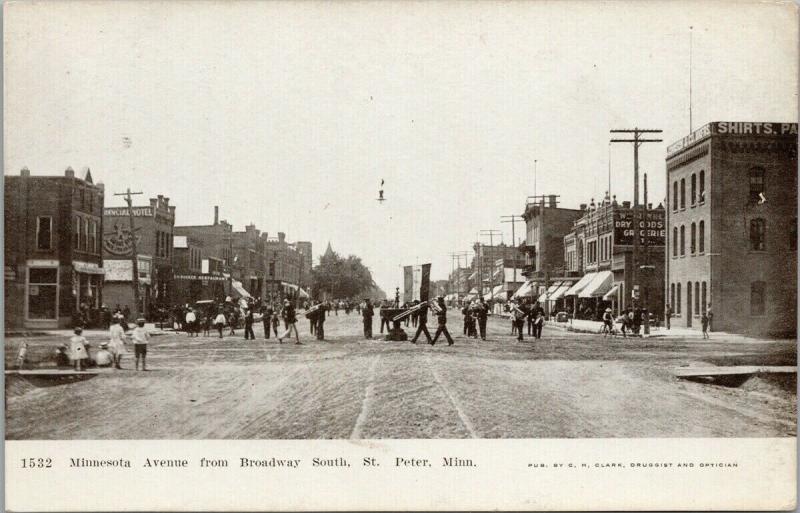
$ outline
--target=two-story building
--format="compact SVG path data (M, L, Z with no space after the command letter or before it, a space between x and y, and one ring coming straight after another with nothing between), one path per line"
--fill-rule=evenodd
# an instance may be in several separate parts
M104 276L101 237L103 225L104 186L100 183L94 185L90 170L86 169L84 178L77 178L72 168L67 168L63 176L31 176L28 168L23 168L19 176L6 176L4 202L5 256L5 329L21 328L36 329L71 327L74 322L99 323L99 309L103 301L103 280Z
M673 326L699 327L703 312L712 311L712 329L758 335L786 335L796 333L797 237L797 147L798 127L795 123L747 122L713 122L702 127L668 147L666 160L667 176L668 229L667 270L665 282L673 315Z

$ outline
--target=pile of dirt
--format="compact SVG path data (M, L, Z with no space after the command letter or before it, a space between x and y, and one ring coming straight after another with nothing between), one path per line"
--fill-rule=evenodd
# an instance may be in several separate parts
M740 389L750 392L756 392L777 397L784 399L790 399L795 396L797 389L797 375L788 373L762 373L753 376L741 385Z
M13 375L5 375L5 388L6 398L16 397L24 395L29 392L38 388L35 386L26 379Z

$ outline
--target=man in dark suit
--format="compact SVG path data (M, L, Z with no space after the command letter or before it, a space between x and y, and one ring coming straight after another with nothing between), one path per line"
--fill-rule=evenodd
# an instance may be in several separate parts
M477 318L479 328L480 336L482 340L486 340L486 329L488 314L488 306L485 302L483 298L481 297L475 309L475 315Z
M329 308L325 302L320 302L318 310L314 313L316 313L316 326L315 330L317 339L321 341L324 340L324 325L326 318L326 312Z
M366 298L364 307L362 309L363 326L364 330L364 335L366 339L372 339L372 322L374 313L373 306L369 298Z
M431 337L426 325L427 324L428 302L422 302L418 311L418 327L416 332L411 342L415 344L417 339L421 333L424 333L427 339L429 344L433 344Z
M263 327L264 327L265 339L270 339L270 325L273 313L273 309L270 303L265 303L261 308Z
M441 334L444 334L450 347L454 344L453 340L446 326L447 309L443 297L439 296L437 299L437 304L439 308L437 314L438 326L431 345L435 344Z

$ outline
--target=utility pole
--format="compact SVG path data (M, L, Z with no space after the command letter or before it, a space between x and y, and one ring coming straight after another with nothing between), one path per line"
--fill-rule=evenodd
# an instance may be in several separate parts
M516 222L524 220L521 216L512 214L513 215L501 216L501 223L512 223L512 243L516 249L515 226ZM514 257L513 278L515 285L517 281L517 272L516 257Z
M491 256L490 284L490 299L493 300L494 280L495 260L493 256ZM491 229L489 230L480 230L481 235L488 235L490 239L490 246L493 254L493 236L503 233L499 230L495 230Z
M456 270L458 270L458 276L455 277L456 283L455 287L456 297L456 301L460 300L460 295L461 259L462 255L466 259L468 255L468 252L452 252L448 254L451 258L451 268L453 267L453 263L457 261L455 268L451 274L451 281Z
M140 301L139 281L138 260L134 221L134 217L132 207L132 200L131 196L136 195L142 195L142 192L132 192L128 187L125 193L114 193L114 196L124 196L128 207L129 222L129 226L131 241L132 280L132 286L134 297L134 302L133 315L138 319L140 313L144 313L139 311Z
M664 141L662 139L644 138L641 135L651 133L662 133L664 130L656 129L640 129L636 127L633 129L614 129L609 131L612 133L618 133L633 134L633 137L628 139L620 139L614 138L610 139L610 143L633 143L634 155L634 202L633 215L634 219L633 250L633 260L631 282L631 290L636 290L638 283L639 250L641 229L640 222L639 187L639 148L642 144L651 142L655 143Z

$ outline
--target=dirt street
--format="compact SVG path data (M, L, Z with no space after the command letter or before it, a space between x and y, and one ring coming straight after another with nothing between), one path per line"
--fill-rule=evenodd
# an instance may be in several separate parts
M690 365L797 365L794 340L751 343L663 339L605 339L596 335L570 333L548 326L541 340L518 343L510 336L508 320L490 319L489 341L462 338L460 317L453 311L449 326L457 341L454 346L363 340L359 316L340 313L327 321L325 343L311 339L305 318L298 322L304 345L265 340L260 325L256 329L257 341L243 341L243 331L224 338L190 338L182 333L154 337L148 355L149 372L134 372L132 352L123 359L125 370L109 372L77 382L48 386L10 375L6 379L6 434L8 439L188 439L242 438L249 439L634 437L756 437L793 436L796 429L796 396L792 382L755 377L735 389L675 379L675 367ZM26 338L31 347L61 343L57 337ZM21 339L8 339L7 359Z

